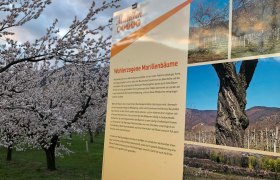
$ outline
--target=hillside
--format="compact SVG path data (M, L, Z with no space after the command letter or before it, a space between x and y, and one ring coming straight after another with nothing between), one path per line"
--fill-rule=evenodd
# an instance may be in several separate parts
M247 110L246 112L249 118L250 122L250 127L252 128L261 129L267 127L273 127L276 125L280 125L280 108L268 107L257 106ZM186 124L186 130L197 129L199 126L199 129L212 129L215 125L215 123L217 112L216 110L204 110L190 109L186 109L186 114L185 118Z

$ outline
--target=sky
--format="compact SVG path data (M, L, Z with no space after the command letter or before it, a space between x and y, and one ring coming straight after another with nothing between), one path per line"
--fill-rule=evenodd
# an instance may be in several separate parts
M52 3L46 7L46 8L38 19L30 21L21 27L12 29L17 34L12 38L20 42L31 41L36 40L34 39L39 38L45 34L47 28L51 26L56 17L58 20L58 26L60 30L61 36L65 33L76 15L78 19L82 19L87 15L88 9L92 4L93 0L52 0ZM118 9L108 10L101 14L97 18L97 23L92 26L98 26L98 23L106 22L110 18L112 17L114 11L118 10L123 9L133 4L140 0L121 0L120 5L122 6ZM95 0L97 6L104 1L99 0ZM1 40L0 44L3 43Z
M271 58L261 59L258 64L255 73L251 82L250 86L247 91L247 109L257 106L276 107L280 108L280 79L279 81L280 73L280 57L276 58ZM204 65L202 66L196 66L188 68L187 85L187 108L197 109L202 110L217 110L217 103L219 87L219 81L215 71L212 65Z

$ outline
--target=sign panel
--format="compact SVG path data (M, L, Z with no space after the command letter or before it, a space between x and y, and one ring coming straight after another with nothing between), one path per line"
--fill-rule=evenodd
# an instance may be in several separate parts
M280 151L279 128L280 106L279 96L280 84L278 79L280 75L279 70L280 27L278 11L280 4L278 0L271 0L267 3L262 3L258 0L200 0L190 1L181 0L171 1L149 0L115 13L114 17L113 40L110 77L103 171L103 180L150 179L154 180L171 179L182 179L183 173L185 179L192 178L206 178L223 179L227 178L240 179L244 176L255 177L261 176L267 178L276 177L280 167ZM228 176L226 171L231 172L232 176Z
M187 96L186 107L184 173L186 179L206 178L215 179L242 179L246 177L272 179L277 178L280 167L280 143L279 139L280 105L279 97L280 87L280 65L279 61L280 43L280 27L279 14L280 1L276 0L263 1L257 0L194 0L191 6L187 73L187 87L186 92Z
M113 44L112 51L108 103L104 152L103 169L102 179L105 180L138 180L165 180L176 179L181 180L183 175L183 165L185 113L186 96L185 92L186 86L185 76L186 72L188 37L188 22L190 9L189 5L191 1L179 0L168 1L156 0L140 3L133 7L125 9L114 14Z

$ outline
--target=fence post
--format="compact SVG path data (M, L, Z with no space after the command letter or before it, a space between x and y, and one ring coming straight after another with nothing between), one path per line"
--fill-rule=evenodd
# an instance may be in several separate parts
M254 145L256 148L257 143L256 145L256 129L254 129L254 136L253 137Z
M263 130L261 130L261 134L260 143L262 150L264 146L262 145L264 144L263 141L264 138L263 137L264 133L263 135Z
M274 153L278 152L277 151L277 146L278 132L278 127L276 127L276 129L274 141Z
M247 137L248 143L248 149L250 149L250 130L248 130L248 139Z
M266 149L268 152L268 136L267 127L266 130Z

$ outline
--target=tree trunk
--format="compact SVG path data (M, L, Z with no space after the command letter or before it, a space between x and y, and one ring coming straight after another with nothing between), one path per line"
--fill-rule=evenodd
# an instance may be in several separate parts
M10 146L12 145L8 146L7 151L7 155L6 159L7 161L11 161L12 159L12 146Z
M278 15L277 9L278 11L277 4L278 0L273 0L272 5L272 10L271 27L272 31L270 40L272 41L272 45L271 49L275 48L277 40L276 41L276 37L274 33L277 32L277 26L278 28L277 21L278 21L277 18L277 13Z
M258 60L252 60L248 61L243 61L239 73L236 72L236 68L233 62L228 63L218 64L214 64L213 66L220 80L220 87L218 95L218 108L216 122L216 144L221 145L239 147L244 147L244 137L246 128L249 126L249 120L247 116L245 111L247 102L246 101L246 91L252 79Z
M51 140L51 146L50 144L49 148L43 148L45 152L46 156L47 164L47 169L51 171L52 171L56 170L55 155L55 148L57 144L58 140L58 136L53 136Z
M88 127L88 130L90 138L90 143L93 143L93 133L90 127Z

